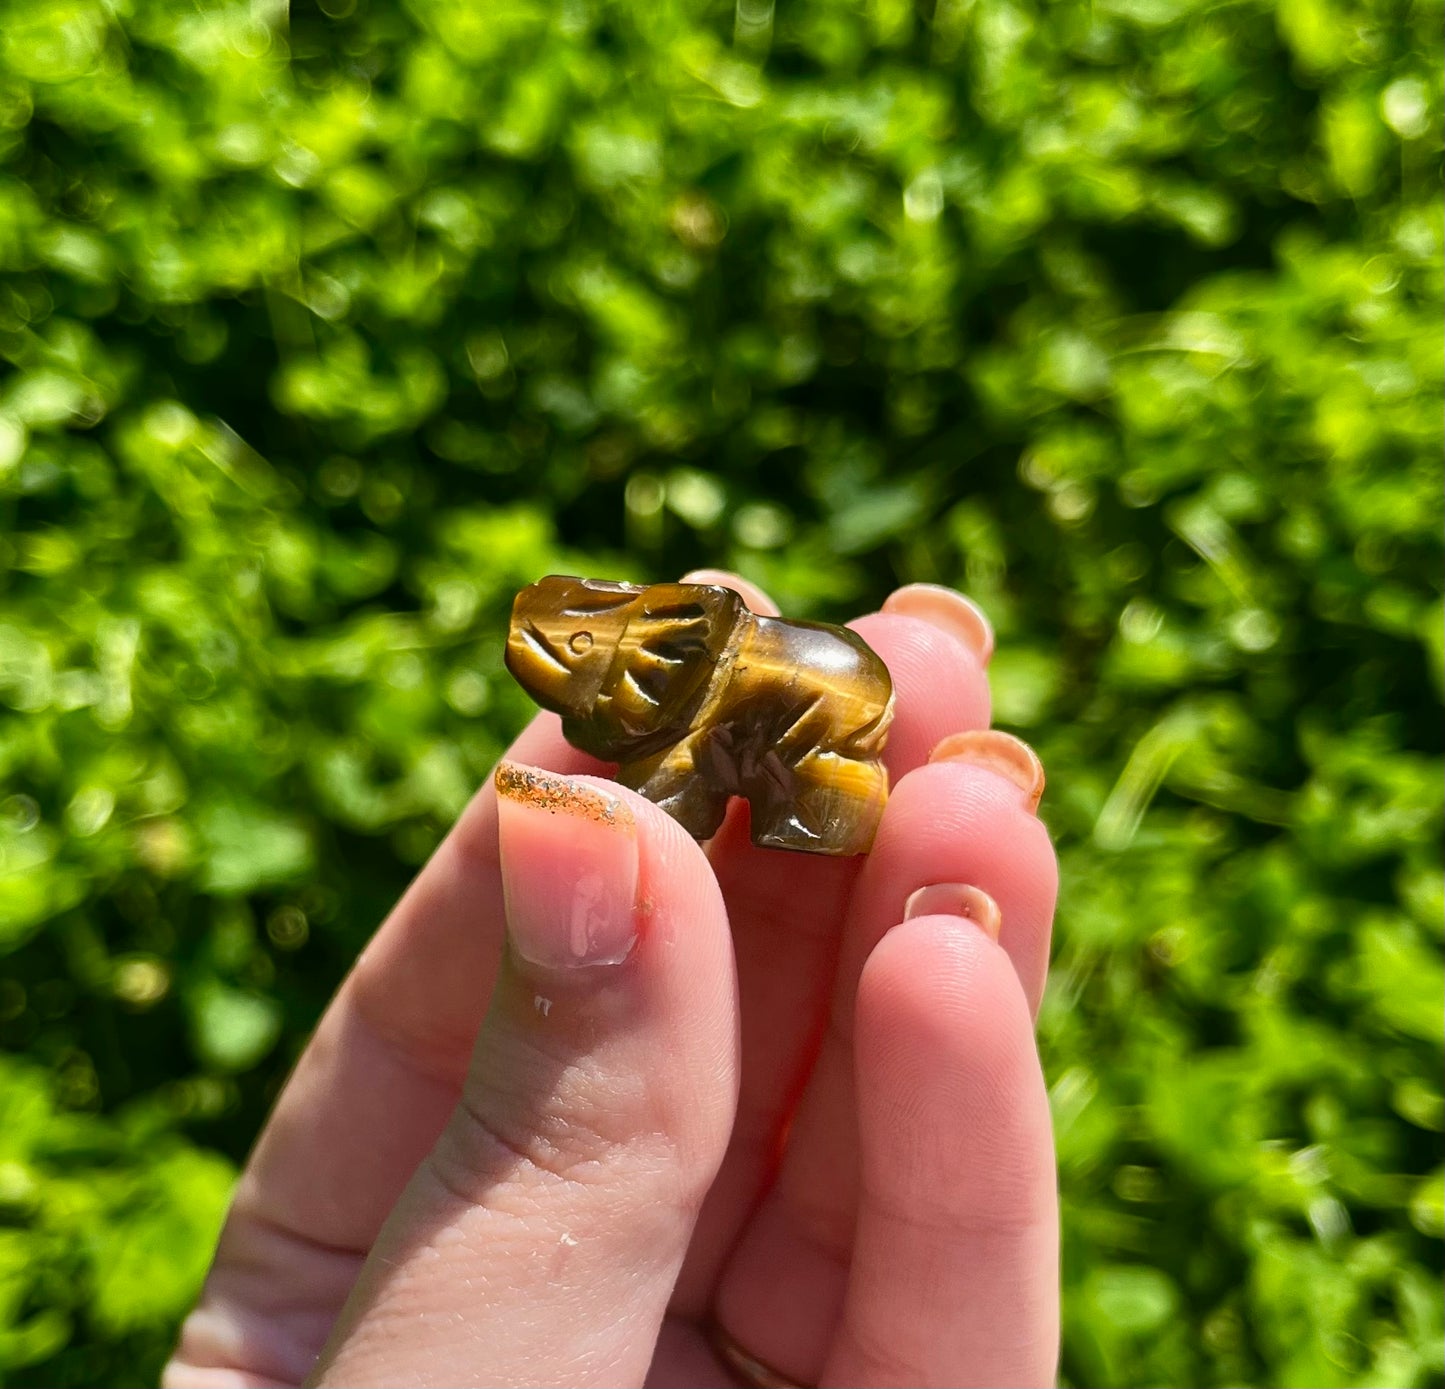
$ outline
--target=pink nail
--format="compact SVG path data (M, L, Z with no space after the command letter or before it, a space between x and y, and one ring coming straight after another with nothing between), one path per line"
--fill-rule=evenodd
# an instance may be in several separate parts
M493 777L498 796L500 862L508 932L515 955L547 970L622 963L636 944L639 858L635 823L626 803L588 783L503 761Z
M957 883L929 884L916 890L907 899L904 910L904 921L930 915L944 915L964 918L972 921L992 939L998 941L1001 929L1001 914L998 905L989 894L972 885Z

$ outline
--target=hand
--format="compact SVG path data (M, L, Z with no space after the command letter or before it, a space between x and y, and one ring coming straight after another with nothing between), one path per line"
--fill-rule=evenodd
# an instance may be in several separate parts
M240 1182L208 1282L165 1377L166 1386L357 1385L722 1385L736 1382L856 1385L1046 1385L1057 1356L1057 1210L1049 1112L1031 1027L1044 981L1057 874L1052 848L1034 809L1043 776L1026 746L988 728L988 624L958 595L914 585L854 624L890 666L899 700L887 756L894 791L868 859L827 859L753 848L736 811L705 850L653 805L599 775L606 768L565 744L554 716L537 717L357 960L287 1085ZM743 580L708 574L739 589L755 611L777 611Z

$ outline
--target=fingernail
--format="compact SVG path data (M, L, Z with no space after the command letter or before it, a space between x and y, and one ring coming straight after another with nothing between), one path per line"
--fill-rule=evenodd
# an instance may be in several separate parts
M500 863L509 938L515 954L534 965L550 969L619 964L627 958L636 943L639 860L636 825L624 801L588 783L503 761L493 775L498 797Z
M987 664L994 650L994 635L991 625L982 610L970 600L954 590L941 585L918 583L904 586L893 592L882 604L882 612L914 617L927 622L958 637L983 664Z
M1037 810L1045 785L1045 774L1042 764L1033 749L1016 737L996 730L974 730L950 735L936 745L928 757L930 762L957 760L985 767L1009 778L1027 794L1031 811Z
M733 590L741 595L747 608L754 613L766 616L777 615L779 611L777 606L763 590L748 580L730 571L713 568L701 568L690 571L682 576L681 582L719 585Z
M930 915L943 915L961 917L972 921L997 943L1001 929L1001 912L995 900L983 890L968 884L956 883L940 883L921 887L911 894L905 904L903 920Z

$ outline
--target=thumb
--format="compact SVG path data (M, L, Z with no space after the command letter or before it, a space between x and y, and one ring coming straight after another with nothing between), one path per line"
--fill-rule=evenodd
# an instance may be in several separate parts
M497 770L500 857L508 933L506 956L458 1107L382 1231L316 1371L319 1384L642 1384L698 1210L726 1148L736 1100L737 1019L731 948L724 908L712 871L697 844L657 807L613 783L503 763Z

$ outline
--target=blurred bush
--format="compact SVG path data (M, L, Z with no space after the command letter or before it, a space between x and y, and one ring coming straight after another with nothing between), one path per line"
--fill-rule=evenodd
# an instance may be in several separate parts
M0 0L0 1160L0 1375L7 1384L147 1382L203 1270L236 1163L339 974L529 711L499 667L509 592L547 569L662 578L704 560L740 567L797 613L848 614L915 578L963 586L998 625L997 714L1045 754L1065 883L1042 1039L1055 1105L1066 1223L1066 1381L1081 1384L1437 1385L1442 1379L1442 805L1440 7L1434 0L935 0L653 0L322 0L320 7L149 0Z

